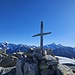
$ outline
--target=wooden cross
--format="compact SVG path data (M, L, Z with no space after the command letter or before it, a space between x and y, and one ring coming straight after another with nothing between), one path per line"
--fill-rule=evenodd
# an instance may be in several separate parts
M39 34L36 34L31 37L41 36L40 37L40 48L43 52L43 35L51 34L52 32L43 33L43 21L41 21L41 29Z

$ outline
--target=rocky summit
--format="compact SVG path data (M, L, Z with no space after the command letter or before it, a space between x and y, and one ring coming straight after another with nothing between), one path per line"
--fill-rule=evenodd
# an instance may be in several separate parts
M37 48L33 50L28 50L27 52L23 52L17 51L19 52L12 54L14 55L10 55L5 53L4 52L0 54L0 75L75 75L74 72L75 74L75 70L73 65L70 66L70 63L68 67L66 64L61 64L58 57L56 57L53 53L51 49L49 50L47 49L42 51L38 48Z
M24 53L24 55L25 57L20 58L17 60L16 67L16 71L15 75L74 75L74 74L71 69L67 66L59 64L58 58L57 60L56 58L52 53L51 51L51 56L49 52L48 54L48 51L44 50L43 52L39 49L34 49L36 50L32 50L26 53Z

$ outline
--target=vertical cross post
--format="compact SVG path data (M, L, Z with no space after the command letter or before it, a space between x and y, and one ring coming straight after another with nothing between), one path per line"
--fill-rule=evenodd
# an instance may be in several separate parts
M43 50L43 22L41 22L41 27L40 31L41 31L40 43L40 49Z

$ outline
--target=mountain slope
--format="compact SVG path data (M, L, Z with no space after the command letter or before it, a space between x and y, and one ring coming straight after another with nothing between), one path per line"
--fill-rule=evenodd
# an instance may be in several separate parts
M45 44L44 48L52 49L54 54L58 56L62 56L71 58L75 58L75 48L71 47L67 47L60 44L57 45L54 43L46 45Z

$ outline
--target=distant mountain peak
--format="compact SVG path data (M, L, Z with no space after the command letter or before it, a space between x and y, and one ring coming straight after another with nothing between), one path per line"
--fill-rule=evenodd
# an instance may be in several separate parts
M58 46L63 47L63 45L59 44L58 45Z
M52 45L56 45L53 41Z
M8 44L10 42L6 41L2 43L7 43Z

